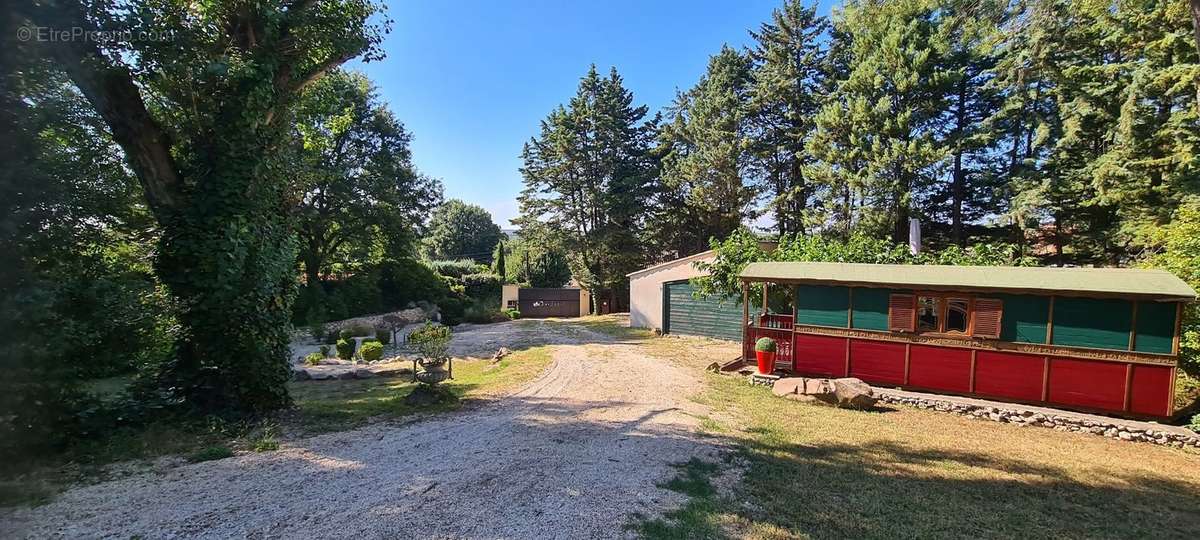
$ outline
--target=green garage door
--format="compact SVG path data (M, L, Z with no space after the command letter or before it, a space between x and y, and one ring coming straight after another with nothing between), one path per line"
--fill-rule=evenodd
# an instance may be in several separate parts
M663 331L666 333L696 335L735 341L740 341L741 337L740 327L742 319L742 306L731 297L723 302L716 297L701 299L693 297L693 288L687 281L664 284L663 312L664 318Z

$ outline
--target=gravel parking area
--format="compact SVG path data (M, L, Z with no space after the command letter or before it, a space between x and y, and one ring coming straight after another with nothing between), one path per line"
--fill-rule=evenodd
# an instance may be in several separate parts
M183 466L71 490L43 507L8 510L0 516L0 537L130 538L225 537L345 538L420 537L518 538L541 537L621 537L633 534L624 528L634 514L655 515L682 502L682 496L656 486L675 474L670 464L696 457L714 460L725 450L715 441L697 433L698 417L707 412L687 397L702 389L696 373L647 356L638 346L573 325L522 321L467 329L455 339L458 354L481 353L495 345L518 347L555 342L553 367L523 390L487 406L401 423L378 423L358 430L329 434L285 444L281 450Z

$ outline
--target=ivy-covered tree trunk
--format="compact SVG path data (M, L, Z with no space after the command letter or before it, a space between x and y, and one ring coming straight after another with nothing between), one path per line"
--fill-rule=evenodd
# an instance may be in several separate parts
M288 174L277 163L295 101L305 87L354 56L377 58L381 29L368 22L380 6L361 0L246 3L220 0L203 5L132 1L127 9L71 0L18 3L20 15L43 27L95 29L95 20L106 20L135 34L151 27L174 36L170 41L136 40L125 45L89 40L37 41L35 46L69 76L104 120L142 186L146 201L163 232L155 261L156 271L177 300L181 328L175 357L163 367L159 377L167 391L198 412L228 415L254 414L287 406L290 310L296 287L297 242L289 220L295 205Z
M158 273L181 304L180 321L187 332L181 338L173 364L164 371L164 381L194 406L202 410L260 413L289 405L285 384L289 377L289 333L292 303L296 290L295 262L298 247L288 219L286 184L262 157L269 150L232 135L207 152L210 162L224 164L196 181L189 194L190 204L163 222L164 233L156 263Z

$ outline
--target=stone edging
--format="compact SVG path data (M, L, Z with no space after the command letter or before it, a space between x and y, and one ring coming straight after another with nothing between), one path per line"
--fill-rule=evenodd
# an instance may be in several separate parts
M1152 443L1180 448L1187 447L1200 448L1200 434L1188 435L1138 427L1123 423L1115 418L1110 421L1097 421L1086 419L1048 414L1027 410L1015 410L999 407L957 403L935 399L898 396L876 389L876 397L883 403L911 406L918 408L952 413L981 419L1026 426L1036 426L1056 429L1054 430L1095 434L1121 440Z

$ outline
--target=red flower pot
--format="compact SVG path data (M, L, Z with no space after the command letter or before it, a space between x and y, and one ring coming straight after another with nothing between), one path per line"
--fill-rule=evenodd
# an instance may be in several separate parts
M774 370L775 358L776 352L760 351L756 351L757 364L758 372L764 374L771 374Z

